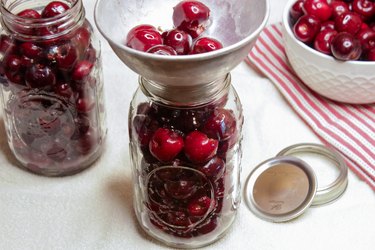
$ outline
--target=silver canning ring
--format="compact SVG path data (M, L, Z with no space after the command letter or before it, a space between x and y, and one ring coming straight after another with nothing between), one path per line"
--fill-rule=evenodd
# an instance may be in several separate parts
M343 158L336 150L332 149L320 144L308 143L303 143L290 146L280 151L276 156L285 156L294 154L299 153L314 153L322 155L328 158L334 162L339 171L339 175L333 182L326 186L318 187L315 198L312 203L312 206L316 206L328 203L335 200L343 194L346 189L348 183L348 179L347 177L348 173L348 169L346 164Z

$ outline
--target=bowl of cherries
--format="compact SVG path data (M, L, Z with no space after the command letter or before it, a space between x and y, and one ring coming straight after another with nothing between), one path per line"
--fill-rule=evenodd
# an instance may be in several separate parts
M283 35L286 54L294 71L308 87L323 96L336 101L354 104L363 104L375 102L375 76L373 72L375 65L375 1L371 0L289 0L283 12Z

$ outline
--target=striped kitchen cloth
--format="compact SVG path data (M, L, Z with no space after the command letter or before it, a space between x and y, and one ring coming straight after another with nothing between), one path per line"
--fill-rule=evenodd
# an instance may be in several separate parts
M375 190L375 105L353 105L340 103L329 100L319 95L307 88L295 74L291 68L286 57L283 42L281 28L281 24L275 24L265 28L259 37L248 57L249 63L255 66L273 82L299 116L307 123L323 142L333 147L343 154L350 169L370 185L373 190Z

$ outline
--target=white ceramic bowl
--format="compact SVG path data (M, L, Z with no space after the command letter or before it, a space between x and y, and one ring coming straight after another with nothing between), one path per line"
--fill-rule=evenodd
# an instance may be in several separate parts
M296 73L307 86L321 95L336 101L355 104L375 103L375 62L357 61L343 61L337 60L332 57L319 52L308 46L296 39L290 26L289 9L296 0L289 0L284 9L283 14L283 37L285 45L286 54L292 67Z

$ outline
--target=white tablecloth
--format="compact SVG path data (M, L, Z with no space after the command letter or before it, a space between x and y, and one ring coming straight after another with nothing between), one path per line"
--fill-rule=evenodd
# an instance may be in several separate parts
M8 147L3 124L0 120L0 249L164 249L165 247L145 235L137 224L132 207L131 169L129 165L128 136L127 120L129 104L133 93L137 87L137 75L130 70L115 56L102 37L102 42L108 133L105 151L100 159L89 169L73 176L61 178L50 178L34 175L15 167L15 161ZM251 213L244 202L241 204L237 218L226 236L205 249L328 249L374 249L375 243L374 229L375 223L375 196L373 191L353 173L349 171L349 186L342 198L331 204L321 207L308 209L304 215L288 223L275 224L261 220ZM232 73L232 81L242 100L245 118L244 129L242 176L243 183L250 172L258 163L273 156L283 148L292 144L304 142L319 142L319 140L293 111L270 81L260 75L243 62ZM271 12L269 23L281 21L281 13L286 0L270 0ZM88 19L94 24L93 18L94 0L84 0Z

